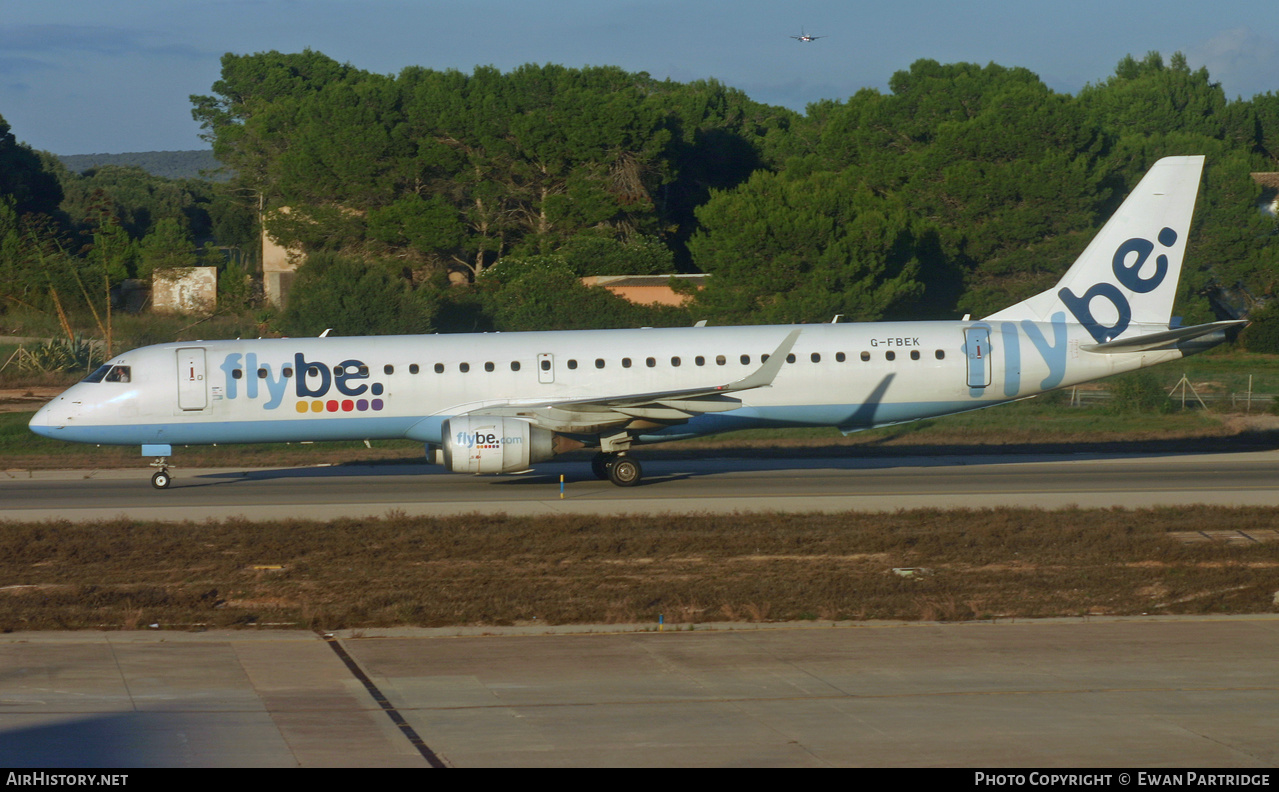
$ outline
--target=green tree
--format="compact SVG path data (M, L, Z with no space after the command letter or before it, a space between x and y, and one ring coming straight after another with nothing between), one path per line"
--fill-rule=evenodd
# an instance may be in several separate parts
M577 276L583 276L672 274L676 271L673 251L654 237L636 235L626 242L610 236L588 231L574 236L555 252Z
M1117 134L1154 135L1171 132L1187 132L1214 138L1224 138L1227 129L1226 100L1220 85L1212 82L1205 67L1191 72L1184 55L1176 52L1166 66L1159 52L1150 52L1140 62L1129 55L1120 61L1114 74L1103 83L1086 85L1078 94L1078 103L1097 124Z
M317 335L328 328L338 335L364 335L426 333L432 331L432 320L438 301L438 295L430 288L417 289L389 262L368 262L355 258L329 253L318 253L299 272L291 290L282 321L287 332L296 335Z
M106 282L113 286L128 278L133 276L136 254L136 247L119 220L109 214L99 218L99 223L93 232L91 245L89 249L89 259L95 263Z
M689 323L689 313L684 309L633 304L600 287L586 287L559 256L533 256L525 258L509 257L485 276L485 280L493 283L493 294L488 303L495 328L504 331L556 330L684 325Z
M56 178L47 171L39 155L28 146L17 141L5 119L0 115L0 197L9 197L13 202L14 210L20 215L28 213L54 215L63 196Z
M132 241L138 242L155 233L160 224L176 224L188 238L187 248L212 241L215 237L210 211L219 189L207 182L196 180L175 181L154 176L137 167L115 165L91 168L80 173L72 173L55 160L52 165L64 191L60 215L67 218L66 227L87 245L106 215L110 215ZM142 277L149 275L149 267Z
M1250 104L1253 110L1256 124L1257 139L1256 143L1258 151L1264 158L1267 170L1279 170L1279 93L1268 92L1253 98Z
M454 252L463 244L465 229L457 209L439 195L424 196L408 193L391 204L369 212L367 223L369 237L385 243L392 248L408 246L426 255L442 258Z
M198 257L193 241L175 218L167 218L158 222L152 231L138 243L136 273L137 278L149 279L154 272L196 266Z
M758 171L747 183L733 191L716 193L698 213L702 228L689 243L697 266L714 276L697 297L697 306L724 320L765 323L822 322L839 313L854 321L880 320L923 293L917 278L930 231L914 222L900 202L874 195L850 173L816 173L800 180Z

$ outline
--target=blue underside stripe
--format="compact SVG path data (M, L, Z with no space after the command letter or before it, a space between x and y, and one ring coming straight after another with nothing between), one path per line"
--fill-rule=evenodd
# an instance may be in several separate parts
M389 439L407 439L436 444L441 443L442 425L449 416L331 418L304 422L293 420L269 420L204 423L165 423L121 426L31 427L36 433L58 440L106 445L132 445L155 444L185 445ZM871 411L863 405L819 405L779 407L744 407L731 412L696 416L689 422L643 436L658 441L754 428L831 426L850 431L974 409L995 403L966 400L961 402L928 402L880 403Z

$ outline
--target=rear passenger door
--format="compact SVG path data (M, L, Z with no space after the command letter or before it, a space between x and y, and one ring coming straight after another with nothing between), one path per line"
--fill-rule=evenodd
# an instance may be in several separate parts
M990 346L990 330L986 327L970 327L964 329L968 363L968 384L970 388L985 388L990 384L992 368Z

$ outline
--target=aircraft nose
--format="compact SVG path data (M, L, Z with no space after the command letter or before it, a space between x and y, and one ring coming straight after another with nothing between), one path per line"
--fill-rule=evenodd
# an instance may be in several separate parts
M54 414L57 404L61 397L40 408L29 421L29 429L34 433L40 436L54 438L58 430L63 428L63 424L55 418Z
M46 405L38 410L30 420L28 425L30 430L37 435L48 436L51 429L49 419L49 405Z

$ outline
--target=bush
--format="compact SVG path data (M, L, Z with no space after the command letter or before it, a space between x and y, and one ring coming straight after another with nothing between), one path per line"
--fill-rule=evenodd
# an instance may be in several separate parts
M503 331L523 331L668 326L689 324L687 311L680 308L638 305L617 296L603 288L584 286L560 256L533 256L523 259L505 258L500 266L486 274L485 278L495 285L487 304L497 329Z
M77 333L73 340L62 338L27 346L17 355L15 363L19 371L29 374L71 371L90 372L103 361L103 352L100 344Z
M1159 379L1155 374L1147 371L1139 371L1111 379L1107 385L1111 396L1110 409L1118 413L1166 413L1171 411L1172 404Z
M1259 310L1249 317L1252 321L1241 334L1241 341L1245 349L1251 352L1266 354L1279 354L1279 304L1273 303Z

